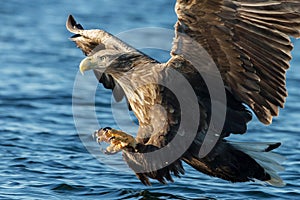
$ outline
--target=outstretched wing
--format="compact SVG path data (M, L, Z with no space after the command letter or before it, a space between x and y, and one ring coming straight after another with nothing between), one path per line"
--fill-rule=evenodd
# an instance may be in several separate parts
M77 23L72 15L70 15L66 23L66 27L70 32L75 34L70 39L75 42L77 46L81 49L86 56L90 56L102 49L109 48L105 46L103 41L108 39L112 36L110 34L104 31L98 29L96 30L84 30L81 24L77 24ZM113 96L117 102L121 101L125 95L124 91L116 81L109 75L94 69L94 74L101 84L102 83L105 88L113 90ZM111 46L115 48L126 49L126 51L132 51L135 49L132 49L126 45L122 46L123 43L118 41L111 41ZM129 108L130 110L130 106L128 104Z
M283 107L287 95L285 78L291 56L292 45L289 36L300 37L300 0L274 0L270 1L264 0L238 0L234 1L222 0L177 0L176 11L178 18L176 25L176 34L172 51L172 55L184 55L194 54L196 50L191 48L191 40L198 43L205 49L215 62L220 72L225 85L229 89L236 99L245 103L254 111L259 120L265 124L271 124L273 116L277 116L279 107Z

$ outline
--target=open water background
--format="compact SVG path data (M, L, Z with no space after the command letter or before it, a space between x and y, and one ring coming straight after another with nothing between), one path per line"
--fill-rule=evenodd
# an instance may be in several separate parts
M288 73L288 83L289 95L285 108L269 127L265 127L255 120L249 124L249 134L233 138L237 140L268 141L280 141L284 144L277 151L286 157L284 164L287 170L280 174L287 183L286 187L278 188L251 183L240 183L234 184L204 175L185 165L186 175L169 185L162 185L155 183L150 187L145 187L137 180L132 172L126 169L122 170L125 165L120 164L121 160L120 155L112 156L103 156L100 150L98 159L88 152L80 138L89 137L76 130L72 110L72 95L74 82L77 76L78 64L84 56L68 38L72 35L65 30L65 21L69 14L73 14L82 25L87 28L101 28L115 34L136 28L157 27L172 29L177 17L173 10L175 1L93 0L59 1L28 0L24 1L11 0L1 1L0 10L0 61L1 65L0 80L0 199L300 199L300 137L299 133L300 123L300 41L294 41L295 47L291 69ZM96 111L99 121L107 126L114 126L110 107L111 93L99 86L100 94L96 96ZM147 50L148 54L164 62L168 57L168 52ZM146 34L139 36L149 40L150 36ZM90 127L86 133L91 133L95 127ZM85 107L92 107L89 103ZM94 142L89 145L94 146Z

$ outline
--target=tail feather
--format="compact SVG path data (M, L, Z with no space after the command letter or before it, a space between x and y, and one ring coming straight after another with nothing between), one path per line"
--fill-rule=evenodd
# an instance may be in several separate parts
M281 178L277 174L278 171L282 171L285 169L280 165L284 161L284 157L270 151L280 146L280 143L258 143L236 142L232 142L220 141L213 150L213 151L204 158L201 159L194 155L186 156L184 160L187 163L197 170L209 175L217 177L234 182L258 181L262 181L274 186L281 187L285 185Z
M231 142L231 146L232 145L237 149L242 151L247 154L255 160L259 165L263 167L266 172L270 175L271 179L266 181L268 183L271 185L280 187L285 186L285 184L282 179L281 179L277 173L277 172L282 171L286 169L280 164L284 162L285 158L282 156L278 154L274 153L269 150L272 146L276 146L275 145L274 143L241 143ZM276 148L280 146L280 143L275 143L278 144Z

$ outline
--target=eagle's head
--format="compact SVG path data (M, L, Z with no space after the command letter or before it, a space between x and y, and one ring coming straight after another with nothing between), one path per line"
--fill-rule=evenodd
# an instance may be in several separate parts
M103 72L112 68L112 64L118 57L122 55L122 53L116 50L101 50L94 54L83 59L80 64L79 69L82 74L86 71L91 69L96 70Z
M143 56L143 55L136 51L137 52L126 52L118 50L112 49L104 49L106 50L101 50L83 59L80 64L79 69L82 74L86 71L89 70L95 70L101 73L105 73L112 74L123 72L127 72L132 69L133 65L134 67L134 62L138 60L139 58Z

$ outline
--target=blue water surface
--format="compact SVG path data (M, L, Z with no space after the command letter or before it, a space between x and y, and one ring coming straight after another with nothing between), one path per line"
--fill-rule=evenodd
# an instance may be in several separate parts
M299 133L300 105L300 41L294 40L295 48L291 65L287 79L289 94L285 108L269 127L262 125L256 120L250 123L248 134L234 138L240 140L265 141L280 141L284 144L276 151L286 157L284 164L286 170L280 173L287 185L282 188L271 187L253 183L239 183L233 184L216 178L212 178L197 172L188 166L184 166L187 173L180 179L176 178L174 183L163 185L154 182L152 187L145 187L136 179L135 175L122 164L121 155L105 156L99 151L98 159L89 152L86 147L95 143L82 143L82 138L91 139L86 134L92 133L94 126L86 126L86 133L76 130L72 107L72 99L82 100L83 111L80 119L90 120L84 112L93 105L84 102L87 96L84 91L78 96L73 95L73 88L78 72L78 64L84 56L68 38L72 35L65 30L65 22L69 14L73 14L86 28L101 28L116 34L136 28L157 27L172 29L176 19L174 8L175 1L94 0L86 1L82 0L70 1L54 0L50 1L30 0L23 1L1 1L0 14L1 27L0 32L0 58L1 64L0 81L0 199L189 199L300 199L300 193L300 137ZM96 113L101 123L107 126L115 126L110 108L111 93L99 86L100 93L96 97ZM168 57L168 52L160 50L155 51L147 49L147 53L159 60L165 61ZM145 33L139 37L149 40L150 36ZM161 43L167 42L161 38Z

